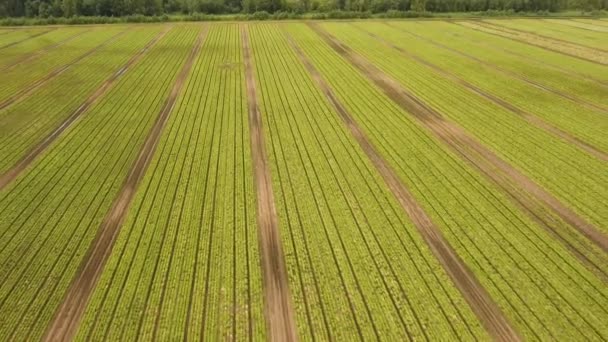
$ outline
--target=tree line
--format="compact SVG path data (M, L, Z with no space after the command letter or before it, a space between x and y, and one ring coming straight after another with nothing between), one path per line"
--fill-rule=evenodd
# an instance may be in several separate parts
M599 10L608 8L608 0L0 0L0 17L8 17L69 18L79 16L123 17L136 15L149 16L156 16L168 14L191 14L195 13L216 14L269 12L301 13L341 11L375 13L381 13L389 11L436 12L478 12L489 11L534 12L544 11L555 12L566 9Z

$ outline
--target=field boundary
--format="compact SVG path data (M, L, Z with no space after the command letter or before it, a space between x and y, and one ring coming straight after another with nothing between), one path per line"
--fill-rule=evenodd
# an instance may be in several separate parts
M608 237L592 224L586 221L537 184L466 133L462 128L444 119L442 115L413 95L396 81L353 51L317 25L310 25L334 50L349 61L383 91L392 100L421 123L437 138L444 143L460 156L463 160L476 169L489 180L504 190L511 200L528 215L538 222L538 214L534 208L538 207L537 202L543 203L562 220L604 251L608 251ZM548 222L542 227L551 227Z
M72 66L77 63L96 52L102 48L113 42L121 36L125 34L128 30L124 30L119 32L105 41L77 57L73 60L57 68L38 80L33 81L29 86L17 91L15 95L12 96L0 103L0 111L15 103L25 98L37 89L49 81L58 76L67 70Z
M254 72L252 64L252 54L249 41L248 25L241 25L241 34L244 57L250 130L250 140L254 171L254 182L256 191L257 207L257 218L259 234L265 303L265 315L270 341L298 341L295 322L295 316L288 282L288 278L279 230L279 225L275 203L270 170L268 163L265 144L262 118L257 101L257 93Z
M569 133L555 126L544 119L504 100L495 95L480 88L463 79L459 76L431 62L400 47L373 33L356 26L354 27L370 36L403 55L416 61L430 68L439 74L463 86L471 92L484 98L526 120L528 123L572 144L601 160L608 161L608 154L605 152ZM389 22L385 24L393 27ZM419 36L414 34L411 35Z
M21 159L12 167L0 176L0 191L13 181L51 144L84 113L112 88L115 83L129 68L140 60L148 50L154 46L170 29L166 29L149 42L138 52L133 56L113 74L96 90L67 118L53 131L49 134L35 146Z
M78 325L106 262L110 255L114 243L132 200L152 158L165 125L194 63L201 50L202 45L207 35L208 25L199 34L197 40L179 73L170 92L161 109L153 126L149 132L129 173L99 229L97 234L84 258L79 270L66 294L62 303L58 308L44 336L44 341L72 340L78 329Z
M488 332L497 340L511 341L522 340L498 306L493 300L468 267L443 236L441 232L400 179L400 178L376 149L343 104L339 101L330 87L310 61L288 34L288 40L302 62L329 102L336 111L363 151L372 163L399 204L412 221L414 225L446 272L450 277Z

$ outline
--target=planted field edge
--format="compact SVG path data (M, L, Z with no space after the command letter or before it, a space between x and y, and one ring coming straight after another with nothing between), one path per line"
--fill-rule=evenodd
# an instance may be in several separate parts
M79 270L65 296L63 302L58 308L45 334L44 341L67 340L73 339L87 304L111 251L121 224L128 210L131 201L155 151L158 141L179 94L188 76L195 59L199 54L209 26L205 26L199 35L185 63L179 73L171 91L161 109L153 126L149 132L144 143L141 147L137 158L131 167L129 174L125 180L110 209L99 228L98 232L82 262Z

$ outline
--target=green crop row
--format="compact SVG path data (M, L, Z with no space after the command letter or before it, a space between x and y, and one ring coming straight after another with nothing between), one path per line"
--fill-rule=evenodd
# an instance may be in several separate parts
M191 50L198 28L174 28L152 51L146 58L122 78L115 88L85 115L79 123L69 128L28 171L0 193L0 212L3 218L0 224L1 257L0 312L7 313L0 316L0 340L39 340L76 272L83 257L137 155L138 151L158 114L182 64Z
M93 55L75 64L71 68L32 93L28 100L19 102L0 111L0 173L5 172L19 160L25 156L36 144L62 124L74 111L78 109L89 96L107 79L121 68L130 57L134 55L159 33L159 27L150 27L145 30L137 29L130 31L119 37L115 43L105 46Z
M336 340L373 339L382 337L390 340L480 338L484 335L471 311L454 287L372 165L301 63L282 32L274 25L254 25L250 30L255 60L260 109L263 115L274 188L292 295L295 304L298 332L303 340L332 338Z
M86 28L65 28L54 30L41 36L26 40L18 44L3 49L0 55L0 71L31 56L45 49L51 49L56 44L61 44L89 30ZM0 35L0 43L1 45L3 36Z
M559 39L593 48L608 50L608 35L603 32L598 32L568 26L560 23L568 20L528 20L524 19L502 20L494 20L488 19L487 22L512 29L521 30L532 33L551 38Z
M519 170L555 195L574 210L604 231L608 230L602 223L608 219L608 203L599 200L608 196L608 171L606 163L549 134L542 129L532 126L528 122L509 111L449 80L439 73L404 55L384 45L362 32L358 32L339 24L326 24L329 28L348 44L366 56L374 63L398 80L420 98L448 118L461 126L473 136ZM419 44L415 53L431 58L438 63L444 63L447 58L434 48ZM391 31L387 30L384 36L396 42L400 37L399 32L391 37ZM489 83L493 83L493 77L477 72L478 76ZM468 64L464 61L460 68L466 68ZM364 51L363 46L375 46ZM437 53L440 57L433 58L433 52ZM504 87L512 85L509 83L502 83ZM469 69L471 76L476 72ZM397 43L406 48L405 43ZM394 64L392 60L401 60ZM457 56L449 57L458 60Z
M111 43L120 32L124 32L126 28L112 28L114 27L99 31L90 31L66 43L62 48L53 50L48 52L45 57L26 62L15 68L3 72L3 81L0 85L0 101L4 101L26 89L31 85L52 73L68 65L90 51L98 47L104 42Z
M233 25L213 25L161 138L155 155L134 199L131 211L124 224L110 259L88 308L77 339L87 340L166 340L177 339L200 340L263 340L265 335L260 268L255 217L255 197L249 145L241 47L238 27Z
M308 53L372 140L441 229L447 238L503 310L525 337L530 339L575 338L583 336L593 339L605 337L607 333L600 324L608 315L605 308L606 289L601 280L587 270L559 243L514 206L500 189L491 184L433 139L413 116L401 110L351 66L328 47L322 44L320 39L300 28L303 40L308 39ZM323 27L403 83L413 80L408 89L433 96L424 100L434 106L441 102L440 96L446 99L454 98L440 85L446 80L435 79L427 72L423 79L430 79L442 93L431 92L418 77L419 70L404 58L393 54L380 44L340 24L322 24ZM606 265L606 256L600 250L595 260L601 265ZM398 71L393 65L403 65L407 71Z

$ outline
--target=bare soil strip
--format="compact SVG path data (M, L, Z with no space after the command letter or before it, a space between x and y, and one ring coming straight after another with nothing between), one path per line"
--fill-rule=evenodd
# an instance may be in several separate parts
M21 90L1 103L0 104L0 110L1 110L25 98L37 89L52 79L63 73L72 66L82 60L96 52L103 47L114 41L119 37L128 31L121 31L106 41L66 64L59 67L43 77L34 82L25 88Z
M544 91L546 91L592 109L604 112L608 112L608 108L600 105L589 102L564 92L539 83L527 77L520 75L496 65L485 61L469 54L455 49L419 35L413 32L407 31L390 23L385 24L407 33L431 44L438 47L449 51L486 66L494 70L513 78L518 79Z
M18 41L10 43L6 45L0 47L0 50L16 45L23 42L40 36L48 33L56 29L57 28L51 28L49 30L37 33L33 35Z
M565 131L564 131L541 118L514 105L496 96L481 89L458 76L418 56L413 54L402 48L391 43L377 35L357 27L358 29L372 37L376 40L381 42L385 45L397 51L403 55L416 61L430 68L445 77L463 86L472 92L514 113L523 118L531 124L550 133L551 134L571 144L604 161L608 161L608 154L592 145L585 142Z
M352 134L364 152L372 162L383 179L404 210L410 218L434 254L469 304L487 331L496 341L517 341L521 339L497 305L441 233L440 229L435 225L394 171L375 148L347 110L337 98L329 86L316 69L296 44L289 38L291 44L305 66ZM342 50L331 42L332 47L342 54ZM315 28L322 36L326 35Z
M74 35L69 37L49 46L48 46L24 56L18 60L12 63L1 68L0 71L6 71L11 69L20 64L25 62L30 61L35 58L43 55L49 51L61 46L90 31L91 30L84 30Z
M46 341L64 341L73 340L84 311L105 264L110 254L121 225L127 213L131 201L155 151L162 132L176 101L198 55L208 29L204 29L199 36L179 74L169 95L165 101L159 114L144 143L141 148L138 156L111 207L99 229L97 234L81 264L79 270L47 330L44 339Z
M241 26L241 32L245 66L250 130L251 151L253 159L255 185L257 197L257 217L259 232L259 241L263 274L263 283L265 299L265 313L268 333L270 341L297 341L295 316L288 283L288 279L279 231L279 227L272 186L270 169L267 158L261 114L257 102L257 92L251 54L248 31L246 26Z
M48 135L12 167L0 176L0 191L13 181L54 141L99 99L102 96L110 90L120 76L134 64L138 62L150 48L158 42L168 31L167 28L146 45L143 49L138 52L111 76L93 93L65 120L52 132Z
M536 218L541 217L539 208L540 204L549 209L558 217L604 251L608 253L608 237L601 232L598 228L586 221L548 192L466 133L463 129L449 121L445 120L442 115L412 94L397 82L325 31L316 25L310 24L313 29L337 52L347 59L380 88L384 91L387 96L422 123L435 137L442 141L462 158L488 179L504 190L514 203L530 216ZM546 224L542 226L552 230L558 229L551 225Z
M545 45L523 39L519 39L511 36L513 33L502 27L490 25L484 27L493 29L500 32L502 32L505 34L499 34L494 32L490 32L482 30L482 29L469 26L464 26L472 29L477 31L502 37L520 43L526 44L547 50L552 52L557 53L589 62L600 65L606 65L606 63L601 60L593 59L578 55L574 53L566 51L563 49L558 49ZM483 28L486 23L479 21L474 22ZM459 24L455 21L447 20L448 23ZM556 44L560 45L556 41L555 45ZM537 36L541 39L543 37Z

